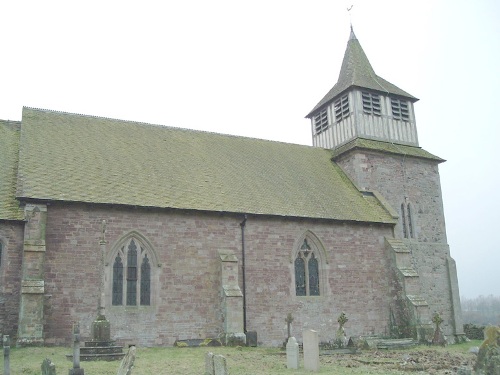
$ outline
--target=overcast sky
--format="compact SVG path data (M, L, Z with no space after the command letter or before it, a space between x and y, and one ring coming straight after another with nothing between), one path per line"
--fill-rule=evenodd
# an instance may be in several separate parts
M468 297L491 294L500 295L500 245L495 232L500 229L500 206L495 187L500 184L499 130L500 124L500 2L496 0L388 1L361 0L143 1L19 1L0 2L0 119L21 120L22 106L40 108L233 134L294 143L311 144L310 123L304 117L336 82L349 35L350 17L357 37L377 74L420 99L415 106L420 146L447 160L440 168L449 243L458 268L461 295ZM346 8L354 3L351 17Z

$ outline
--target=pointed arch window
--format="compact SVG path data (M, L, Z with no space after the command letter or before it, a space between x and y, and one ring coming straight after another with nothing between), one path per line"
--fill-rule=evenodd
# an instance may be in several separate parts
M403 203L402 202L401 207L402 229L404 238L415 238L414 224L413 220L411 204L409 203Z
M117 306L123 305L132 306L142 305L144 306L151 305L151 283L152 279L150 261L148 256L148 252L139 240L135 238L130 238L118 251L113 259L112 280L112 305Z
M320 284L319 265L317 256L309 244L306 237L297 254L294 262L296 295L299 296L320 296Z

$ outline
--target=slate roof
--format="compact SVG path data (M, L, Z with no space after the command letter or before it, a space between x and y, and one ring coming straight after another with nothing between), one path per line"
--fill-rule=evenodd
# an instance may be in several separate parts
M196 210L316 218L366 222L395 223L393 219L376 198L363 196L332 160L332 151L320 148L132 122L29 108L23 108L17 197L27 199L81 202Z
M333 150L333 159L350 150L355 148L359 149L372 150L393 154L417 157L418 158L433 160L439 163L446 161L439 157L434 155L419 147L405 145L362 138L357 138Z
M418 99L377 75L371 65L352 29L345 53L337 83L332 88L309 113L305 118L310 118L316 110L328 104L342 93L352 87L357 87L371 89L386 94L392 94L398 96L404 97L413 102L417 101Z
M6 121L0 120L0 219L7 220L22 220L24 217L23 211L19 209L19 203L15 198L17 165L18 161L18 153L20 130L20 122L12 121Z

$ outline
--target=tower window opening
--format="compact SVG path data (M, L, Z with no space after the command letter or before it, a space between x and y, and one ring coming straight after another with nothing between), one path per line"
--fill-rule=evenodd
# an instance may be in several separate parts
M394 98L391 98L391 104L392 112L394 119L396 119L404 121L409 121L409 110L408 103L407 101Z
M381 116L380 96L377 94L363 91L362 96L363 112L367 114L372 114L377 116Z
M335 101L334 104L334 109L336 121L338 122L346 118L350 115L348 95L345 95Z
M314 120L314 124L315 134L319 134L325 131L328 127L328 118L327 111L328 110L324 109L323 110L316 115L315 115L313 119Z

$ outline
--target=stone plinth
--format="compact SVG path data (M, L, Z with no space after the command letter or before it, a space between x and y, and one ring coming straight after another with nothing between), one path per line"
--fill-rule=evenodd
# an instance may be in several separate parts
M99 317L92 323L91 330L92 341L101 342L107 342L111 341L110 336L110 322L104 317Z

